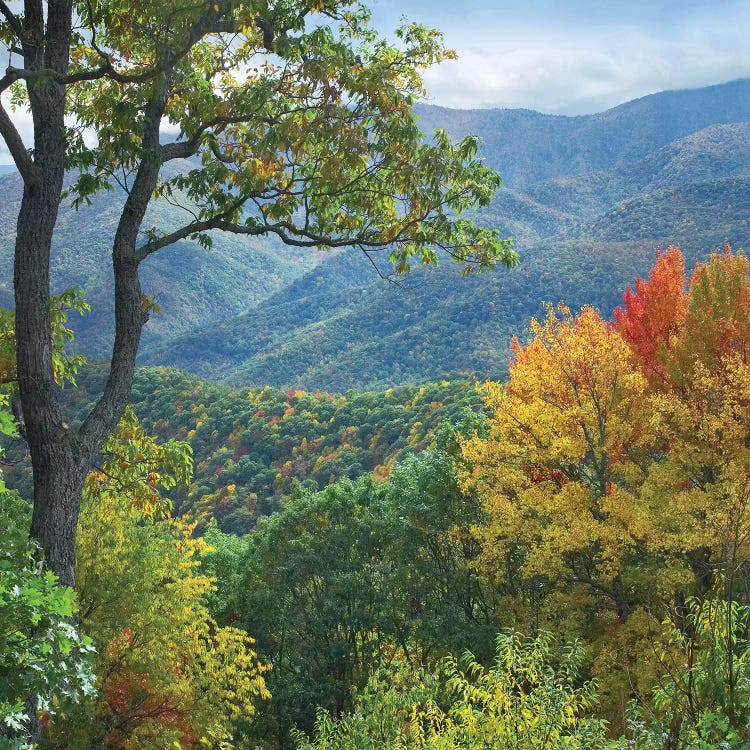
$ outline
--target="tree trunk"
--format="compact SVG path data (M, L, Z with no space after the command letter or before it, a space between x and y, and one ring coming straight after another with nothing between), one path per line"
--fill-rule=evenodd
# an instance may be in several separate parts
M628 598L623 585L621 577L618 575L614 580L612 588L612 596L615 603L617 616L620 623L624 624L633 611L633 607Z
M83 486L76 468L70 438L63 424L55 380L50 323L50 262L51 244L63 186L66 150L64 123L65 86L44 77L30 84L28 90L34 125L34 147L35 179L26 179L17 225L14 272L16 349L18 382L25 432L31 456L35 488L32 534L41 544L51 568L65 584L74 585L73 541L79 508L70 492ZM67 72L72 13L70 1L51 0L48 5L48 21L45 29L41 3L26 3L26 28L31 42L25 48L25 65L31 69L49 68L63 74Z
M35 467L39 465L41 457L47 463L48 469L40 471L35 468L35 500L32 521L31 534L39 543L43 549L48 567L57 575L61 584L75 587L75 538L81 503L81 495L86 472L71 462L70 451L52 446L45 445L32 452L35 457Z
M112 254L115 285L115 336L110 373L104 392L78 431L70 431L63 421L55 378L51 328L50 269L51 245L63 187L67 149L64 123L66 86L50 75L29 78L28 93L34 128L33 162L23 154L24 191L17 224L14 275L16 326L17 374L25 435L30 452L34 479L34 505L31 532L43 549L49 567L63 584L75 587L75 538L85 479L92 462L120 418L129 399L142 327L149 316L144 308L138 274L137 236L158 177L160 163L159 128L171 79L165 75L152 100L145 106L143 142L145 154L122 213L114 241ZM24 0L23 65L30 71L50 70L62 79L68 72L72 26L72 0L47 0L46 23L43 0Z
M63 172L60 167L58 179L46 179L42 185L26 187L18 220L14 279L16 312L17 370L25 433L31 457L34 479L34 508L31 533L42 546L49 566L65 585L74 585L74 539L80 504L73 499L80 496L84 478L75 460L71 438L63 423L54 374L50 325L49 263L52 232L56 218Z

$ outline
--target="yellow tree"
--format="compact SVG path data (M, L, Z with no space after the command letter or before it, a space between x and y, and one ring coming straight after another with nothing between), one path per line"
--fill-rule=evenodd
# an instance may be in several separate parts
M167 506L161 491L188 477L190 464L185 445L173 441L160 445L144 434L132 412L127 411L118 431L107 443L108 459L87 480L84 505L79 526L77 556L81 623L96 645L97 701L83 705L66 721L56 721L45 744L51 747L161 749L171 748L228 747L238 718L252 716L257 700L269 697L263 678L264 666L259 663L246 633L233 627L219 627L209 614L205 599L214 581L200 572L200 554L208 549L204 541L192 537L194 526L160 517Z
M603 695L617 687L617 667L630 658L635 682L648 683L646 659L632 659L649 635L647 616L638 604L670 606L680 631L691 633L684 596L690 591L703 599L721 574L728 599L736 598L742 584L750 595L749 581L739 579L750 557L750 289L747 259L726 249L697 267L686 291L682 256L675 248L660 256L648 281L638 281L611 325L587 307L575 319L565 308L532 325L533 340L525 348L516 343L508 384L486 384L486 402L491 411L487 437L475 437L462 446L468 466L461 478L465 487L477 489L487 511L487 525L478 531L483 541L482 562L495 576L520 563L529 591L540 591L547 621L563 627L566 612L580 622L584 612L599 621L587 624L587 637L598 641L595 668L605 681ZM607 609L613 610L619 622L605 619Z
M738 568L750 558L750 368L739 355L722 358L720 370L712 372L700 362L696 362L691 371L688 390L681 396L671 393L652 399L653 412L649 428L668 444L668 451L662 460L652 466L641 493L644 512L650 516L656 532L649 541L652 548L659 548L672 557L686 557L695 576L695 594L702 597L712 585L717 573L726 574L729 587Z
M484 560L488 565L501 566L514 544L523 546L523 574L561 580L587 593L605 597L623 622L633 609L633 597L623 572L627 558L637 550L638 494L654 445L643 429L646 380L635 366L629 349L622 337L591 308L584 308L576 319L562 306L557 313L550 308L545 322L532 321L533 340L525 348L514 342L515 356L508 384L486 383L486 402L492 411L487 438L476 437L464 443L463 453L470 467L462 476L463 487L476 489L484 500L489 520L487 527L478 530L484 541Z

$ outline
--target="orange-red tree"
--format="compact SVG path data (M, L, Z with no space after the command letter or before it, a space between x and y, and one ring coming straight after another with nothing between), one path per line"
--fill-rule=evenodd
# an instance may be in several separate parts
M624 308L618 307L614 313L615 327L632 349L644 373L655 386L664 385L667 377L666 366L668 356L685 321L688 304L683 256L678 248L671 247L664 253L658 253L656 262L647 281L638 276L635 281L635 288L628 286L623 296Z

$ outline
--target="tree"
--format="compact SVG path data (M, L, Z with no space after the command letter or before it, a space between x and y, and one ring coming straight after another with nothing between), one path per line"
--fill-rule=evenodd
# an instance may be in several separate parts
M633 592L642 589L644 581L628 583L623 576L626 562L638 544L637 495L653 440L644 429L646 380L635 366L624 339L591 308L584 308L576 319L562 306L559 317L551 307L544 322L531 321L534 338L525 348L515 342L515 357L508 384L486 383L486 402L491 411L487 436L465 441L462 450L468 467L462 470L461 485L479 492L488 514L488 524L477 530L483 541L482 559L494 570L517 566L516 548L524 549L523 575L562 579L610 602L622 623L633 610Z
M63 719L52 721L45 744L47 748L148 748L152 750L226 746L240 717L252 716L259 701L269 697L262 674L268 669L257 661L251 637L234 627L220 627L209 614L206 599L213 588L213 580L201 572L199 556L208 549L204 540L193 538L194 525L161 517L167 502L161 493L181 481L189 481L188 446L175 441L159 444L144 433L129 409L119 427L106 444L108 458L87 480L79 526L77 564L81 626L95 644L96 699L82 702Z
M402 613L397 623L400 642L409 644L413 660L422 662L451 653L461 653L468 649L482 661L488 661L494 652L493 640L505 611L507 589L478 575L474 566L481 547L472 533L472 526L484 522L484 514L478 496L459 491L456 466L457 436L447 424L438 438L438 445L395 465L388 482L387 509L395 532L389 549L383 555L390 560L394 575L388 589L394 612Z
M397 273L407 272L413 259L435 264L440 247L470 271L517 260L508 242L458 215L465 207L487 204L499 183L498 175L475 159L476 139L468 138L454 145L442 131L425 144L409 108L422 91L420 70L449 56L438 33L414 24L398 30L398 46L380 39L367 27L368 11L349 0L289 0L146 1L134 7L119 0L25 0L22 11L0 2L0 39L13 62L0 79L0 92L10 89L17 103L29 108L33 122L33 149L27 150L7 111L0 107L0 131L24 182L24 192L18 218L14 269L17 377L24 432L31 454L35 485L32 531L62 583L74 584L74 541L83 485L92 460L118 422L129 396L141 331L155 305L141 293L137 269L149 255L178 240L193 237L210 246L209 230L222 230L247 235L275 235L288 244L305 247L357 247L368 253L389 246ZM79 172L70 192L75 206L119 181L127 194L111 248L115 287L115 335L109 377L101 397L78 429L69 429L63 420L55 386L51 339L49 276L51 244L66 169ZM170 233L142 226L148 203L158 193L185 202L185 225ZM188 170L160 183L160 168L176 159L192 159ZM166 123L177 131L177 140L162 142Z
M364 478L355 484L346 479L315 494L300 489L281 511L263 520L248 537L247 551L241 560L242 579L234 593L238 609L237 618L256 639L259 656L273 665L267 683L273 697L263 730L266 738L276 736L279 748L286 744L290 727L311 728L316 707L323 706L338 715L350 705L352 687L364 684L371 670L383 659L383 642L395 640L393 604L394 566L387 553L396 526L384 510L386 487Z
M619 307L614 311L615 325L638 359L645 374L658 385L663 385L666 377L666 359L685 320L688 305L685 287L684 258L678 248L669 247L665 254L659 253L647 282L638 276L635 282L635 290L628 286L623 297L624 309Z
M741 253L733 254L728 244L722 253L712 253L709 262L697 265L690 281L689 292L689 303L683 329L671 363L672 369L682 375L672 377L683 391L689 392L691 379L697 362L713 374L721 375L734 355L746 363L750 344L750 264L746 256Z

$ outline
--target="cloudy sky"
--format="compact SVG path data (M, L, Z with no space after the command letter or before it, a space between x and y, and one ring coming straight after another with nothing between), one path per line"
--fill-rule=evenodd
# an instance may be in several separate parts
M642 95L668 89L698 87L750 76L750 0L400 0L370 0L376 28L385 31L395 28L401 16L442 29L448 45L459 52L459 61L446 63L426 75L431 102L452 107L526 107L550 113L579 114L599 111Z
M367 0L373 11L373 25L384 33L391 33L403 16L443 30L447 45L458 51L459 60L444 63L426 74L429 102L451 107L525 107L549 113L571 115L597 112L646 94L668 89L699 87L750 76L750 0ZM17 113L13 116L27 140L30 131L27 115ZM11 162L4 143L0 140L0 165Z

